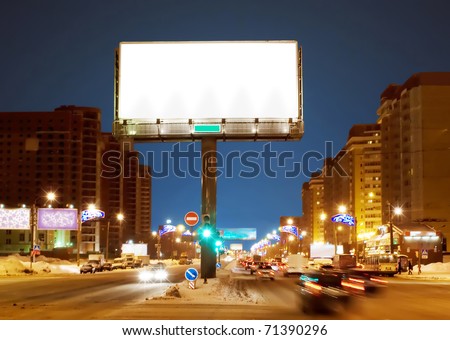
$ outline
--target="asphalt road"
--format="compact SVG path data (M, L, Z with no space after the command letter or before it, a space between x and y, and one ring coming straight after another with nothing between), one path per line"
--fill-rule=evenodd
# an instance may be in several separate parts
M439 282L411 280L396 278L389 279L389 284L378 294L371 296L354 296L351 307L339 314L331 315L306 315L300 312L300 302L295 291L295 278L277 277L275 281L259 281L244 271L232 274L228 281L232 288L242 294L243 299L247 296L263 296L264 303L197 303L193 301L184 304L181 300L149 300L149 298L160 296L171 284L184 281L185 266L169 267L169 282L148 284L139 282L137 270L127 270L92 274L43 277L14 277L0 278L0 319L27 320L37 319L102 320L111 320L118 319L137 320L192 319L197 320L220 319L249 320L253 319L268 320L324 319L360 319L364 320L379 319L398 319L402 320L417 319L448 320L450 315L450 282Z

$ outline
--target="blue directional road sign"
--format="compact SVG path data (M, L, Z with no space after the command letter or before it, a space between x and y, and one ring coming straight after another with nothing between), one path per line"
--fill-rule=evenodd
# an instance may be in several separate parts
M216 267L219 268L221 268L221 263L216 263Z
M197 280L199 275L197 270L194 268L188 268L185 273L185 278L189 281L193 281Z

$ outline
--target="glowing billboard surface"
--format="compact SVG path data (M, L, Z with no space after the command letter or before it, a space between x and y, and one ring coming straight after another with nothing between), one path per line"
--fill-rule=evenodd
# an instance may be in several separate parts
M116 56L115 135L133 136L137 139L195 139L208 134L237 139L243 139L258 136L262 139L278 138L299 139L303 133L301 79L301 54L296 41L280 41L169 42L121 42Z
M38 230L78 230L78 209L69 209L47 208L39 208L38 211L38 222L37 226Z
M256 240L257 234L256 228L222 228L218 230L220 234L224 240Z
M30 229L31 218L30 209L28 208L12 209L8 209L2 208L0 211L0 229L6 230L10 229L19 230L23 229L26 230Z

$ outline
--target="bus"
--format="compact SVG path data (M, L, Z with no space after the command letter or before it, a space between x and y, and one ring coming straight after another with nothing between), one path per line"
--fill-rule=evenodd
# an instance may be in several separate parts
M398 272L397 267L399 260L400 260L402 271L407 271L408 259L407 255L395 254L370 254L365 257L363 264L363 271L369 271L377 275L383 275L392 276Z

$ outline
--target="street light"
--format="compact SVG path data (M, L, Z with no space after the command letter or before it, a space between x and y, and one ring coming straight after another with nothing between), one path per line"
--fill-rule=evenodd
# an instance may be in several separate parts
M31 247L30 270L32 269L32 265L35 260L35 253L36 253L34 248L36 241L37 218L37 208L36 203L39 198L40 197L37 197L34 202L32 206L31 237ZM47 200L45 204L46 204L50 201L51 202L55 200L57 195L53 192L48 192L45 196Z
M300 234L300 254L302 254L303 242L303 240L307 233L306 231L302 231Z
M108 259L109 251L109 239L110 223L111 219L109 217L107 224L106 242L105 261L109 260ZM122 213L118 213L116 216L116 218L119 222L120 223L119 236L121 233L121 223L124 218L124 216ZM120 237L119 238L120 240Z
M392 214L393 214L397 216L401 215L403 212L402 208L400 207L393 207L391 203L389 202L387 202L388 207L388 211L389 215L388 216L389 220L390 238L390 253L392 254L395 252L393 251L394 245L393 231Z
M287 246L288 245L287 253L289 256L291 245L290 243L296 238L294 237L296 236L291 235L288 238ZM289 242L290 240L291 242Z

